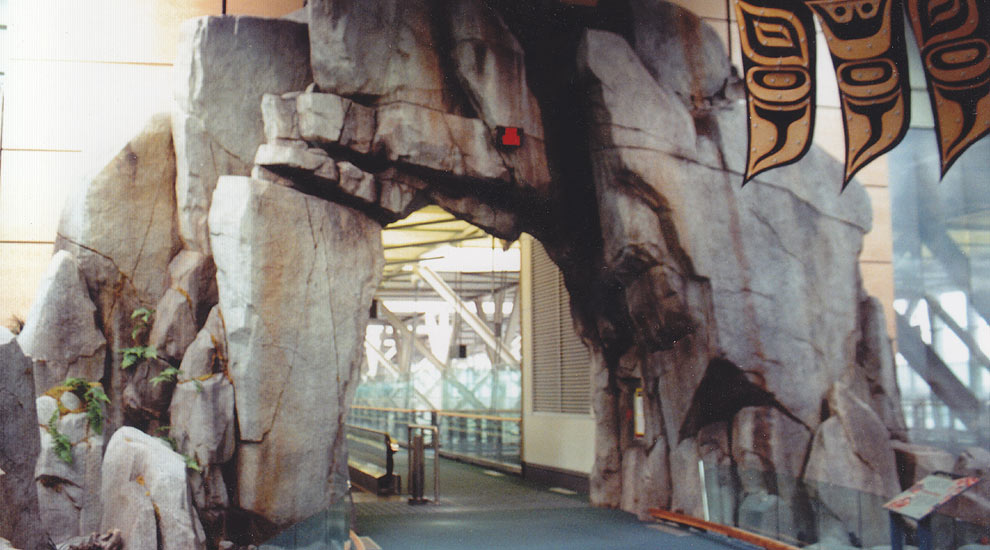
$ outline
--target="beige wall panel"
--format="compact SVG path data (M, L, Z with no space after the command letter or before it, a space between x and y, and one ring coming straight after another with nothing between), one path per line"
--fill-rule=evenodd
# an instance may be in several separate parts
M95 152L103 152L123 144L139 130L150 116L158 112L169 110L172 99L172 69L165 66L97 63L12 60L9 67L5 99L3 130L3 149L79 150Z
M838 108L830 107L819 107L816 111L815 126L813 140L815 145L820 147L839 162L844 164L845 154L845 143L841 116L841 112ZM837 191L841 188L841 181L834 181L834 185Z
M2 154L0 169L0 241L54 241L59 217L64 203L74 184L82 179L83 167L83 155L75 153L29 152L4 150Z
M894 272L892 263L886 262L861 262L860 266L865 289L867 293L877 298L883 304L888 334L893 339L896 335L896 323L893 310L894 290Z
M725 0L669 0L673 3L679 5L692 11L701 17L715 19L725 19L727 15L726 4Z
M53 244L22 244L0 243L0 325L6 326L11 316L16 315L23 319L27 316L37 285L47 266L53 251Z
M865 187L872 203L873 219L873 226L871 232L866 235L860 257L860 262L880 262L891 263L893 258L892 242L891 206L889 188L885 187L871 187Z
M221 13L222 0L114 0L80 1L30 0L11 3L11 58L171 63L175 55L179 23L183 20L202 15Z
M227 0L227 13L238 15L251 15L263 17L281 17L291 12L303 7L303 0Z

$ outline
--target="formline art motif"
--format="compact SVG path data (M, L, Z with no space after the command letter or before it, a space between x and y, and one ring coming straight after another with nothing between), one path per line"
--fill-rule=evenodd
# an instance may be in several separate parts
M839 91L846 146L844 188L860 169L898 144L904 136L910 123L911 92L908 78L905 12L919 47L934 117L943 176L968 147L990 132L990 4L976 0L738 0L736 10L744 68L749 121L748 159L744 183L764 171L799 160L808 151L814 126L815 88L815 16L819 21L833 61Z

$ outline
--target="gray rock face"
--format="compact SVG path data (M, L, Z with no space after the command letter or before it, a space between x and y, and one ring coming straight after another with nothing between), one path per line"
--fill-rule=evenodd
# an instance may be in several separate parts
M156 349L160 358L176 363L181 360L186 349L195 337L198 329L206 320L207 315L218 299L215 278L215 268L211 258L195 251L183 250L172 261L169 265L170 286L158 303L155 309L155 318L148 338L149 344Z
M638 348L646 352L639 365L647 401L658 401L663 435L670 438L671 508L699 514L700 486L695 484L700 430L716 421L732 424L731 463L755 474L742 477L747 513L756 525L767 519L759 511L779 500L802 514L804 505L792 487L775 495L773 475L801 476L806 455L813 455L806 475L837 483L842 470L846 485L889 497L897 486L890 437L899 415L893 408L892 365L874 315L861 313L862 294L857 257L870 221L863 189L852 185L842 194L822 195L820 187L793 168L782 168L739 189L737 181L745 155L742 105L714 110L706 123L697 126L689 109L668 86L666 77L658 84L633 49L619 35L587 30L578 51L580 78L587 83L591 130L590 152L603 239L604 265L622 285ZM625 476L625 460L636 459L620 435L607 443L619 448L620 463L597 462L594 477ZM820 151L812 151L799 170L841 177L842 166ZM876 388L882 402L866 404L850 389L829 391L843 378L856 380L865 393ZM630 499L612 490L592 491L592 501L616 506ZM821 426L821 403L828 398L833 418ZM852 334L861 342L859 351L847 344ZM873 407L890 413L887 423L879 418ZM838 517L847 534L857 527ZM610 431L607 422L599 417L599 431ZM791 526L808 518L784 518Z
M493 136L496 126L517 127L523 131L521 148L502 153L503 157L513 170L513 176L523 186L545 191L551 182L544 146L544 135L540 108L527 83L524 54L520 45L496 12L479 0L458 0L448 4L453 50L451 54L458 79L470 102Z
M906 443L899 441L895 441L891 443L895 454L901 487L910 487L928 475L936 471L950 472L957 458L944 450L930 446Z
M315 0L309 3L309 33L312 55L313 77L320 90L333 92L340 95L370 97L378 103L402 102L450 112L451 105L446 93L439 55L433 45L436 39L435 26L439 15L428 0L383 0L370 3L359 0Z
M172 127L167 115L156 115L93 179L75 188L60 219L56 249L69 249L78 259L90 289L127 285L142 303L153 305L168 286L167 265L180 246L176 228L174 191L175 171L175 155L172 142Z
M49 432L49 423L54 414L58 414L58 404L53 397L45 395L36 399L37 421L40 426L40 449L35 470L35 477L39 511L42 526L49 537L58 544L76 536L98 531L101 511L100 489L103 446L103 437L92 429L85 413L72 413L60 415L55 424L59 433L70 447L72 463L62 460L56 452L56 442L53 434Z
M3 504L4 513L0 513L0 537L7 539L19 548L38 548L44 541L44 536L39 524L38 502L34 484L34 474L35 460L40 449L32 372L32 363L22 352L12 333L5 328L0 327L0 416L3 420L0 424L0 500Z
M123 427L115 432L108 444L102 468L103 473L101 495L104 508L101 524L102 530L119 529L128 549L149 550L206 549L205 536L194 508L191 496L186 486L186 465L183 457L171 450L165 442L131 427Z
M240 439L237 450L238 506L276 525L287 525L306 518L346 490L346 463L342 427L361 359L363 337L371 299L383 265L379 224L347 208L311 197L285 187L248 178L223 177L217 187L209 220L229 356L229 372L234 385ZM301 224L283 225L285 219L306 220ZM267 266L263 270L245 269L257 265Z
M229 504L225 487L219 467L234 457L235 445L234 387L222 372L201 380L197 378L187 379L181 376L172 397L170 436L174 438L180 451L196 460L203 472L191 472L191 484L197 508L203 510L224 508Z
M260 106L264 93L279 94L302 89L312 80L309 65L309 44L306 25L287 20L238 17L208 17L191 20L183 23L175 67L176 83L175 93L176 107L173 113L178 171L175 189L178 206L179 231L187 248L208 253L210 244L206 222L212 195L218 177L225 174L249 175L257 147L264 142L264 127Z
M818 427L807 462L805 477L811 484L814 503L820 517L819 528L822 534L829 534L842 539L852 532L868 545L883 544L890 536L883 526L887 513L879 505L899 491L894 454L889 443L889 433L881 420L872 409L843 386L838 385L829 392L828 403L833 415Z
M166 115L160 115L152 118L137 136L133 139L93 178L76 189L63 212L56 241L56 250L68 250L76 257L91 297L96 305L97 317L111 355L103 382L111 402L108 413L108 433L124 423L123 392L133 374L119 368L122 357L118 350L136 345L131 335L136 322L130 317L137 307L153 308L168 287L168 265L181 246L177 232L174 184L176 175L171 123ZM102 379L104 370L102 366L98 374L88 380Z
M24 353L33 363L34 387L35 395L39 395L71 376L91 380L99 380L103 375L106 352L106 340L96 326L96 309L89 297L85 283L80 275L78 264L71 254L65 251L59 251L53 257L42 279L37 296L28 315L24 328L17 338L17 342Z
M637 55L652 77L675 93L692 109L709 109L714 98L724 94L724 89L731 77L731 68L728 57L715 30L687 9L675 4L658 0L632 0L630 4L633 36L632 45Z

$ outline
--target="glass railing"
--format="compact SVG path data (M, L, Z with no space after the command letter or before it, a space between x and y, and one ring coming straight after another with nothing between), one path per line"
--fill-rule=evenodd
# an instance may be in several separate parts
M891 519L883 505L889 498L838 485L799 479L786 475L721 466L706 463L704 467L705 491L709 521L738 528L795 546L826 550L847 550L853 548L891 547ZM986 544L990 536L990 518L982 525L937 512L930 516L934 550L956 550L969 544ZM905 547L918 546L917 523L896 519L906 534ZM972 491L982 490L975 486Z
M371 407L355 405L351 408L348 424L390 433L398 442L403 443L408 425L436 425L440 434L440 456L453 457L514 471L520 468L520 422L519 411L497 411L488 413Z
M352 505L349 496L340 498L326 509L297 524L285 530L259 546L259 550L343 550L349 547L350 522Z

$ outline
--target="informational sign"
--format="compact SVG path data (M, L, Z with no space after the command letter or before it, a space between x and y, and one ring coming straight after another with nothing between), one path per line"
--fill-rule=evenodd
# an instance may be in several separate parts
M939 506L946 503L979 481L979 477L966 477L954 479L938 475L929 475L903 493L898 495L884 505L886 509L916 520L920 520L931 513Z

